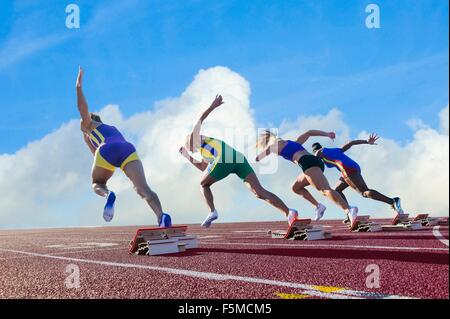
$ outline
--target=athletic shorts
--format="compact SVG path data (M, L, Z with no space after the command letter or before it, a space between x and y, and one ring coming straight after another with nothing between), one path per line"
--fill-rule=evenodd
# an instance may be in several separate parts
M236 174L240 179L244 181L251 173L254 173L254 171L250 165L245 157L243 157L243 161L239 162L234 161L229 163L225 162L219 162L215 164L210 164L209 169L208 167L209 176L213 177L217 181L221 180L225 178L231 174Z
M114 172L116 168L119 167L123 170L125 165L133 161L139 160L135 147L131 143L127 142L114 142L110 143L106 143L100 146L96 151L94 160L95 166L103 168Z
M322 160L317 157L313 155L305 155L301 157L299 161L299 164L303 171L304 172L310 168L314 167L318 167L320 168L322 172L324 172L325 166Z

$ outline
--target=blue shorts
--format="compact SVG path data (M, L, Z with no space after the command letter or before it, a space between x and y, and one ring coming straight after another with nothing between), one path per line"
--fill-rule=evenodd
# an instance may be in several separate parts
M122 171L126 164L139 159L135 148L132 143L126 142L112 142L103 144L97 149L94 160L95 166L101 167L114 172L117 167L121 167Z

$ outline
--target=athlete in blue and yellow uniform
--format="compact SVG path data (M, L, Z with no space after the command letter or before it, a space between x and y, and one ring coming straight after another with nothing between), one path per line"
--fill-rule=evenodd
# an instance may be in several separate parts
M342 175L335 189L345 200L346 198L343 192L349 186L360 193L364 197L369 198L389 204L397 213L394 223L403 212L399 197L390 198L373 189L369 189L361 174L361 169L357 162L352 159L345 154L352 146L364 144L375 145L379 137L373 134L366 140L356 140L352 141L340 148L324 148L318 143L313 143L313 151L316 156L322 159L327 167L338 169ZM343 222L349 222L347 220Z
M213 184L225 178L231 174L237 175L250 189L257 197L267 202L284 213L288 217L288 222L292 222L298 215L296 210L288 208L279 197L262 187L254 171L243 154L239 152L224 142L218 139L201 135L200 134L201 127L203 122L212 111L224 103L221 96L219 94L208 109L204 112L194 128L192 133L188 136L185 146L180 148L180 153L185 157L196 167L200 170L207 172L201 182L201 189L205 200L211 212L201 225L206 228L210 227L211 223L218 218L218 214L214 204L213 195L210 188ZM194 153L198 151L202 157L202 161L195 160L189 153Z
M132 182L136 191L148 204L157 216L159 227L171 227L171 219L169 215L163 212L158 196L148 186L142 164L136 152L135 147L124 138L117 128L103 123L100 116L89 112L87 103L82 91L83 71L80 67L76 85L78 110L81 116L81 129L86 143L94 156L94 164L92 170L92 183L95 193L107 199L103 215L105 221L110 222L114 215L115 193L109 190L106 185L107 181L111 178L116 168L120 167Z

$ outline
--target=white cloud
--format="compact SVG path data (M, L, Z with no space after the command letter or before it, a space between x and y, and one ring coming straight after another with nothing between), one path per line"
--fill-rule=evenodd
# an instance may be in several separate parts
M251 161L254 155L253 138L256 128L250 105L250 84L238 74L224 67L216 67L206 70L201 70L180 97L168 99L158 102L152 111L136 114L129 118L124 118L117 105L108 105L100 111L104 120L118 127L135 144L142 159L150 186L159 194L165 210L171 212L176 223L200 222L207 211L199 193L199 184L202 174L178 155L178 148L200 114L217 93L222 93L226 103L212 114L205 124L204 133L224 139L242 151L246 149ZM14 154L0 155L0 192L3 198L0 204L0 227L33 227L79 225L104 225L101 215L103 200L92 192L90 186L90 171L92 157L81 139L78 120L73 120L40 140L29 144ZM434 215L448 215L448 148L448 106L440 115L442 129L418 128L412 140L404 145L392 140L382 139L379 146L356 146L350 153L363 166L363 173L369 185L389 195L401 195L408 212L428 212ZM248 192L237 177L232 177L212 187L222 221L278 220L283 217L280 213ZM117 171L109 186L118 193L117 214L112 224L155 224L155 218L147 206L133 191L130 183L122 173ZM280 127L280 135L291 138L310 128L333 130L339 133L334 145L343 145L350 137L350 131L339 110L333 108L328 114L309 117L301 117L292 122L284 121ZM311 207L290 191L290 184L300 172L299 168L281 159L278 174L261 176L263 184L276 193L290 206L299 208L303 215L311 215ZM362 198L348 190L350 200L361 207L362 212L378 216L391 214L385 205ZM328 218L339 218L343 214L329 202ZM235 138L238 132L251 132L245 145ZM328 170L327 174L333 184L339 176L336 172ZM321 138L322 145L333 145ZM307 144L308 148L312 142L320 139L312 139ZM258 169L263 165L252 165Z

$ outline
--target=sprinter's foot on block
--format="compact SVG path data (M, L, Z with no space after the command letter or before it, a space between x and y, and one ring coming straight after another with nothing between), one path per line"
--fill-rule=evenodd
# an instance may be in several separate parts
M212 211L203 222L201 225L204 228L209 228L211 225L213 221L218 219L218 212L216 211Z
M287 217L288 222L289 226L292 225L293 222L297 219L298 219L298 211L294 209L289 209L289 213Z
M356 228L358 221L357 219L358 209L357 207L351 207L349 211L348 216L350 220L350 230L354 230Z
M326 209L326 206L322 205L324 204L319 203L315 210L315 221L319 221L323 216Z
M171 216L169 214L165 213L164 212L161 216L161 218L158 222L159 227L162 228L167 228L172 226Z
M104 210L103 217L106 222L110 222L113 219L114 215L114 206L116 198L115 193L111 191L110 191L107 197L107 201L105 205Z

